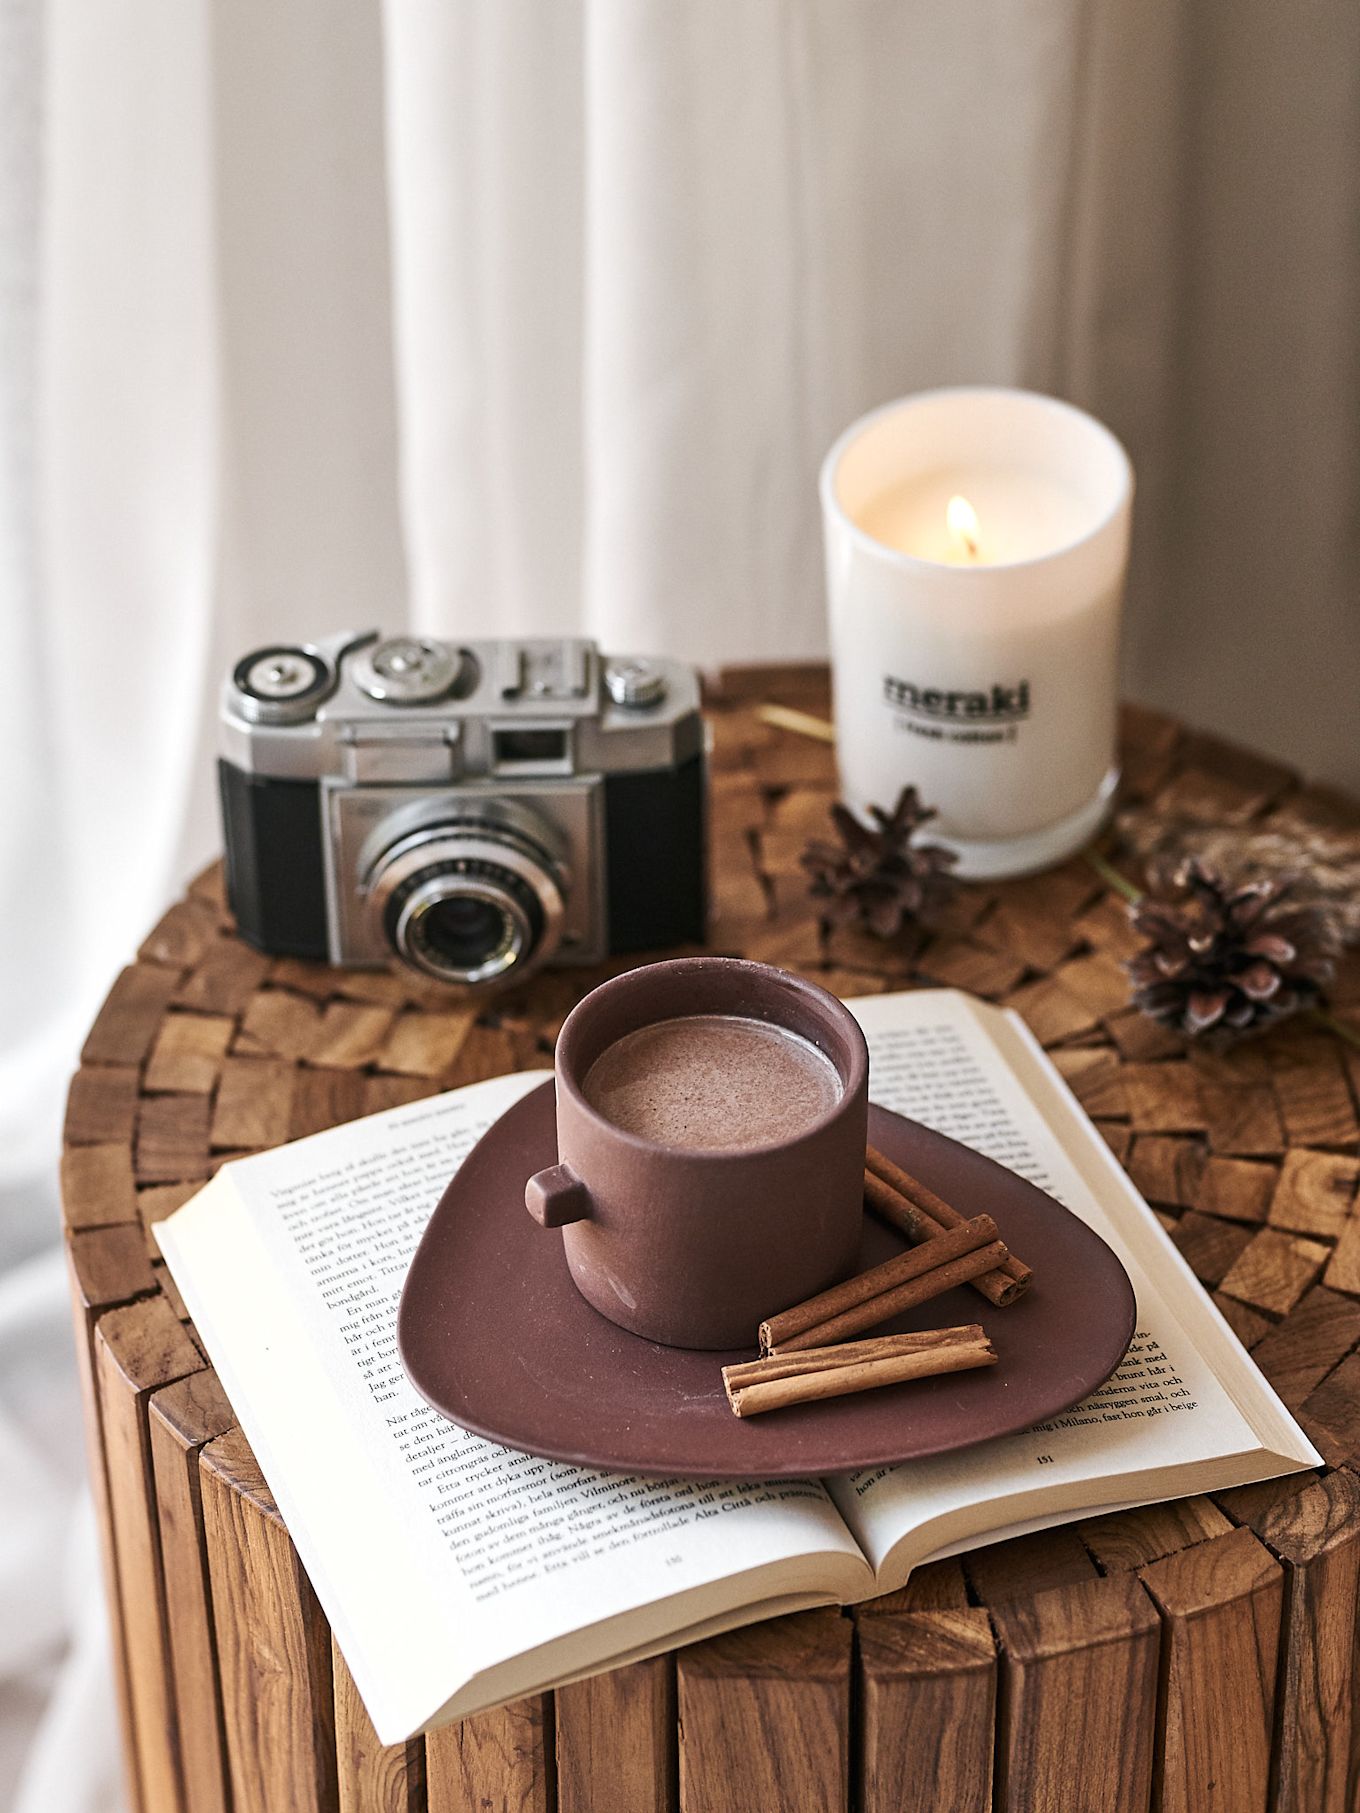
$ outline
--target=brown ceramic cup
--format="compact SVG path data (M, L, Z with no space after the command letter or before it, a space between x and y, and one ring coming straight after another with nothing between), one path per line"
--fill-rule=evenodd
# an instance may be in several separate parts
M544 1228L561 1228L567 1264L579 1292L605 1317L629 1331L668 1345L713 1350L755 1346L759 1321L836 1283L853 1270L860 1241L868 1093L868 1053L860 1027L842 1003L820 988L777 968L739 959L704 956L663 962L628 972L596 988L567 1016L556 1049L556 1109L559 1163L528 1180L525 1205ZM661 1145L615 1126L588 1102L581 1087L594 1061L616 1040L654 1022L695 1014L741 1015L788 1029L815 1044L837 1066L843 1093L824 1114L783 1143L703 1149Z

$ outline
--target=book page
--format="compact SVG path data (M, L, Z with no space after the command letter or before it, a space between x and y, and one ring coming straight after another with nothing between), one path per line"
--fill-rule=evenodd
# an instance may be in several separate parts
M926 1554L1052 1521L1099 1503L1164 1497L1315 1463L1313 1451L1187 1272L1184 1262L1122 1174L1120 1188L1079 1150L1081 1139L1099 1140L1029 1036L1015 1030L1013 1017L947 990L850 1001L871 1048L871 1098L977 1149L1032 1181L1090 1224L1114 1249L1130 1274L1138 1304L1138 1328L1125 1360L1106 1385L1068 1412L1024 1433L909 1466L881 1468L833 1482L833 1494L886 1589ZM1031 1069L1052 1078L1056 1091L1042 1113L1020 1076ZM1252 1401L1270 1410L1254 1422L1241 1406ZM1234 1366L1245 1374L1237 1392L1224 1379ZM897 1544L904 1544L901 1568L886 1566ZM1263 1432L1280 1445L1276 1454L1263 1451Z
M672 1632L775 1594L803 1605L864 1591L866 1565L819 1481L700 1483L618 1476L535 1458L473 1436L426 1406L406 1379L394 1342L397 1302L413 1250L454 1169L484 1130L546 1073L510 1077L404 1106L234 1164L158 1230L167 1260L283 1513L381 1738L393 1743L433 1717L471 1678L589 1627L567 1657L539 1656L537 1677L502 1676L500 1697L656 1644Z

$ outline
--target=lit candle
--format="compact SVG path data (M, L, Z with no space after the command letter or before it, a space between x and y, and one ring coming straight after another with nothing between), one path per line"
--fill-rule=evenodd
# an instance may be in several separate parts
M1119 624L1129 533L1132 475L1125 452L1108 430L1071 405L1021 391L968 389L928 393L878 410L850 428L826 457L822 478L839 767L843 795L853 808L889 807L908 782L940 813L929 834L956 849L963 876L994 877L1042 868L1079 848L1099 826L1114 793Z

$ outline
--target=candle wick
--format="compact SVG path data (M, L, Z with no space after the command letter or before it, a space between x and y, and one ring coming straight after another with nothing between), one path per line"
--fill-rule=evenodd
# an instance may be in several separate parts
M976 513L966 498L959 494L950 498L946 512L946 521L949 531L963 548L968 559L977 560L980 556L979 526Z

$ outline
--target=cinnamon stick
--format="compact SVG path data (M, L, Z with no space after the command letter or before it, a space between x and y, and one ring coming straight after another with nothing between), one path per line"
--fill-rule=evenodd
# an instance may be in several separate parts
M936 1230L947 1230L961 1224L965 1218L928 1187L871 1145L866 1152L865 1197L872 1211L917 1243L936 1237ZM1033 1269L1009 1252L1004 1263L993 1271L970 1280L976 1289L997 1307L1005 1307L1017 1300L1031 1286Z
M979 1325L888 1337L762 1360L722 1369L730 1407L738 1417L748 1417L803 1402L848 1395L886 1385L995 1364L997 1356Z
M949 1345L974 1343L987 1338L981 1325L976 1323L941 1329L915 1331L839 1343L824 1347L787 1352L725 1366L722 1370L725 1384L730 1388L851 1364Z
M994 1268L1007 1254L990 1216L978 1216L770 1318L759 1326L762 1353L793 1351L840 1341Z

